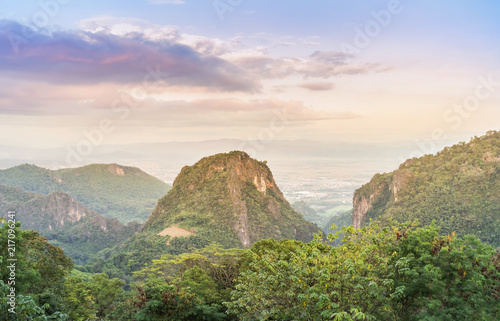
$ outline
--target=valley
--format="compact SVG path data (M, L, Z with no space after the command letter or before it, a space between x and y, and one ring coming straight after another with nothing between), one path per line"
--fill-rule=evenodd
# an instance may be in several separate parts
M292 205L296 202L303 201L319 213L317 218L312 221L322 226L333 215L352 209L352 197L355 190L368 181L377 173L389 172L397 168L398 164L397 160L391 159L367 159L343 158L323 159L313 158L293 159L272 158L266 159L273 170L274 177L285 197ZM131 161L129 165L137 167L171 185L185 163L172 164L157 162L137 162Z
M346 302L331 297L331 282L366 291L381 278L386 280L376 286L384 292L370 294L385 310L373 306L372 315L384 316L386 309L397 311L401 302L389 300L384 293L395 293L390 284L396 282L425 291L433 291L440 302L452 296L446 289L432 290L423 285L414 285L398 277L401 262L411 262L416 252L421 256L412 271L418 275L422 264L437 267L453 287L484 299L482 310L489 316L500 313L491 301L500 293L498 256L500 223L500 132L490 131L484 135L442 150L438 153L408 160L398 166L379 160L366 161L350 159L255 160L242 150L203 157L192 165L142 163L144 169L116 164L88 165L80 168L51 170L32 165L22 165L0 171L0 211L16 210L18 235L22 236L20 252L41 277L47 273L38 262L63 262L58 275L59 289L40 287L31 294L40 302L45 302L48 294L66 302L60 309L69 312L76 321L83 315L96 315L90 310L76 308L86 299L64 297L60 289L77 296L84 287L97 300L96 286L101 283L114 291L108 298L113 305L100 305L97 301L92 305L111 320L148 319L155 315L206 318L237 320L239 315L257 316L268 313L268 306L260 306L262 296L271 300L289 298L298 304L310 287L301 288L301 279L320 288L302 304L308 312L318 314L317 294L346 307L352 306L351 300L361 300L354 292ZM109 219L82 205L97 202L104 209L110 201L118 205L135 204L129 197L135 197L138 203L149 206L143 199L164 189L143 226L138 223L145 211L130 209ZM483 280L471 288L454 283L455 272L450 272L450 265L457 264L459 276ZM429 308L423 312L418 308L428 299L416 295L414 304L406 313L410 315L439 313ZM153 299L160 294L175 297L189 296L195 303L179 303L186 312L174 311L180 305L161 298ZM150 311L146 302L163 305L171 313ZM284 297L274 288L276 278L290 291ZM439 288L441 276L426 283ZM7 238L6 230L14 226L4 224L0 238ZM285 308L281 313L290 316L299 312ZM248 313L247 301L257 308L256 312ZM47 260L37 251L46 247ZM463 270L472 258L478 263ZM329 231L330 224L334 224L339 228ZM132 221L125 226L119 219ZM323 229L323 237L314 236ZM160 179L145 172L155 173Z

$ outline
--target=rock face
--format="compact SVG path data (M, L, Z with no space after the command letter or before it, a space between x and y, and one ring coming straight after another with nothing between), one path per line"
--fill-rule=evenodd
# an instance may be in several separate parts
M31 229L36 230L42 234L48 230L60 230L80 222L87 221L91 219L98 224L97 228L106 231L108 222L100 215L86 208L69 195L63 192L58 191L47 195L42 195L24 191L18 188L8 187L4 185L0 185L0 208L9 208L17 213L16 218L21 221L23 229ZM16 198L11 196L16 194ZM10 196L8 199L6 195Z
M406 168L413 162L407 161L397 170L391 173L382 175L378 174L367 184L355 191L353 199L353 227L360 228L366 222L365 215L370 209L373 212L374 203L379 205L382 203L386 204L390 201L395 204L402 199L401 193L406 187L408 183L413 177L413 173ZM377 218L379 215L371 215L372 219Z
M353 221L353 227L356 228L361 228L361 222L364 216L370 207L373 199L375 195L371 194L368 200L363 194L359 197L355 197L353 201L353 215L352 213Z
M0 216L6 216L8 211L16 211L16 220L21 222L21 228L36 230L43 236L47 237L50 242L61 247L78 263L84 263L91 254L122 241L139 231L140 227L137 223L125 226L116 219L108 219L93 211L86 208L69 195L59 191L45 195L24 191L19 188L0 185Z
M260 162L251 158L244 152L236 151L226 154L219 154L204 158L192 166L185 166L175 180L172 189L166 196L162 198L144 226L145 231L151 230L157 232L175 224L196 231L197 235L205 236L211 241L248 247L257 240L272 237L278 239L288 238L311 241L313 234L319 230L315 225L303 219L302 215L293 210L277 186L270 171L265 162Z
M78 222L88 216L93 214L91 211L85 208L70 196L62 192L54 192L45 197L39 198L37 202L33 202L29 205L34 213L35 212L43 213L42 215L49 220L51 228L61 228L69 224ZM31 225L36 226L32 220L28 220L24 225ZM103 224L102 229L106 228L105 224Z
M120 176L124 176L125 175L125 171L124 168L116 164L112 164L107 167L107 169L108 171L115 174Z

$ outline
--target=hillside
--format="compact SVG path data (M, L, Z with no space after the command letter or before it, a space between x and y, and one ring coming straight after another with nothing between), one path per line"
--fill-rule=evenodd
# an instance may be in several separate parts
M101 214L106 217L119 219L123 224L134 221L144 222L153 209L158 199L165 195L170 187L165 183L134 167L128 167L115 164L93 164L78 168L62 169L53 171L35 166L26 164L0 171L0 183L9 186L19 187L27 191L43 194L49 194L59 190L69 194L86 207Z
M158 202L157 206L145 224L144 231L158 233L167 228L175 225L194 232L198 235L220 243L226 246L247 247L259 240L267 238L283 239L287 238L310 241L313 235L318 229L315 225L305 220L302 215L293 210L277 186L270 171L265 162L256 161L243 152L234 151L226 154L219 154L202 159L192 166L185 166L177 177L170 192Z
M428 155L408 160L396 170L390 173L375 175L369 183L356 190L353 200L353 225L358 228L367 225L370 219L379 219L386 222L390 219L402 222L417 219L423 224L428 224L435 220L437 225L441 226L443 233L455 232L460 235L473 234L485 241L500 247L500 132L491 131L481 137L475 137L468 143L461 143L443 150L435 155Z
M352 215L353 211L351 210L349 211L343 212L336 215L332 216L322 228L322 229L326 234L334 232L340 230L340 228L344 226L348 226L352 225ZM332 224L336 224L337 228L332 230L331 228Z
M38 194L24 191L19 188L10 187L0 184L0 215L6 217L7 211L12 210L16 212L16 220L21 222L23 229L36 230L53 244L61 247L76 262L80 264L87 262L91 255L105 248L112 247L128 238L140 229L140 224L134 223L125 226L116 219L105 218L93 211L86 208L69 195L62 192L54 192L48 195Z
M319 215L317 211L309 206L306 202L302 201L298 201L291 204L292 208L296 211L302 214L305 219L320 225L321 221L324 218L320 215Z

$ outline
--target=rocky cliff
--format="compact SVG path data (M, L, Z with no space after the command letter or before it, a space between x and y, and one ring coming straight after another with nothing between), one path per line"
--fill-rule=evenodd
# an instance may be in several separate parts
M24 191L18 188L0 185L0 216L6 217L8 211L16 211L15 219L21 222L21 228L35 230L45 237L52 243L61 247L79 264L84 263L96 252L105 248L111 247L129 237L140 230L140 225L132 223L126 226L121 223L116 219L105 218L99 214L85 207L68 194L60 191L45 195Z

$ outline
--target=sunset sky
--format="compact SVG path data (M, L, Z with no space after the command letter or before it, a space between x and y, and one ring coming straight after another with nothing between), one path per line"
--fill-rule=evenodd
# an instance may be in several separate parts
M170 0L96 1L41 0L37 1L0 1L0 145L47 148L65 148L91 136L100 144L116 144L179 141L198 141L223 138L250 139L262 134L281 140L308 139L322 141L366 142L419 141L431 139L434 132L437 141L459 141L500 127L500 1L435 0L409 1L354 1L350 0L276 1L225 0L215 1ZM101 140L96 131L103 132Z

